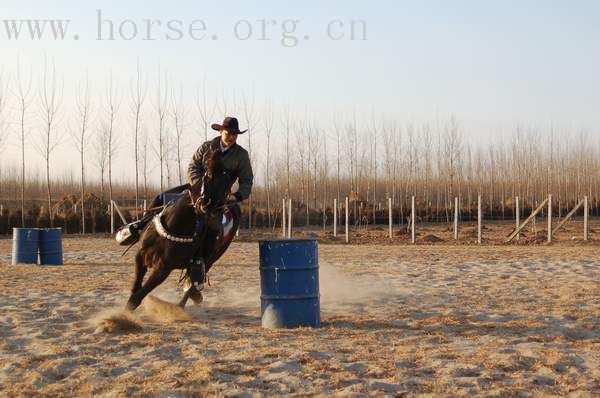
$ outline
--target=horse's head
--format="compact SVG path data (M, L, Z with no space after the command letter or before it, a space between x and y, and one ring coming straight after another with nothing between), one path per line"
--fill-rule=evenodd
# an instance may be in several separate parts
M227 195L231 185L231 177L224 167L223 163L221 159L219 150L214 150L208 157L204 164L205 172L200 182L194 185L191 190L192 196L194 203L195 210L197 214L204 214L217 213L222 209L225 204Z

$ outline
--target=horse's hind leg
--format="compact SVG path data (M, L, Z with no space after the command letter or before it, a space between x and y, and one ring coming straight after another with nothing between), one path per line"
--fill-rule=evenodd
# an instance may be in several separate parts
M153 271L148 278L141 288L131 295L127 303L126 308L131 311L135 310L139 306L146 295L163 282L170 274L171 270L164 266L160 266Z
M144 264L144 257L139 250L135 257L135 278L132 286L131 293L133 294L141 288L142 286L143 279L147 271L147 269Z

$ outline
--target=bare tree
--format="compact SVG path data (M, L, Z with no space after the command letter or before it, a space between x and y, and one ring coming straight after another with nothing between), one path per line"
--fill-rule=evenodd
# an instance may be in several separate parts
M323 134L322 155L321 176L321 180L323 185L322 198L322 203L323 229L327 228L326 227L327 219L326 212L327 206L329 199L329 165L328 161L327 138L327 134ZM319 129L317 126L317 132Z
M136 73L136 81L134 87L132 83L131 94L131 110L134 116L134 150L135 172L135 216L137 220L139 217L138 213L139 203L139 138L142 108L145 100L146 92L145 85L142 79L139 61L138 59Z
M160 188L162 192L164 189L164 171L165 163L164 165L165 157L165 120L168 110L168 83L165 78L164 89L162 87L163 83L161 77L161 70L159 65L157 78L156 97L154 106L156 111L159 124L158 129L158 145L157 152L160 168Z
M246 124L248 145L248 152L250 159L251 163L253 163L252 148L252 132L254 128L255 116L255 97L253 92L250 99L247 98L245 94L242 97L244 116ZM251 194L248 199L248 228L252 228L252 204L253 198Z
M113 77L111 72L106 90L105 107L105 119L102 123L102 129L107 138L107 156L108 176L109 198L109 203L113 202L113 192L112 173L113 159L116 155L118 143L117 137L114 130L121 102L121 98L119 93L114 86Z
M377 158L378 160L377 149L377 138L378 136L377 125L374 114L372 118L371 130L371 134L372 138L369 136L369 142L371 150L371 169L373 182L372 209L372 214L373 224L377 223L376 222L376 216L377 194L377 177L378 165Z
M86 73L85 81L79 84L79 87L76 96L76 105L78 113L78 130L73 134L76 147L80 155L80 161L81 173L80 177L81 213L81 227L82 234L86 234L85 213L85 159L86 135L88 131L91 108L91 94L88 77Z
M382 128L382 134L384 142L383 153L383 162L385 170L385 177L386 200L392 197L392 188L390 184L392 177L393 155L393 148L392 144L393 138L391 129L387 125L386 123L383 123Z
M222 116L224 118L228 116L228 105L226 93L224 83L222 86L220 103L218 102L217 101L217 105L219 112Z
M5 78L3 70L0 70L0 153L2 153L5 144L8 136L7 131L7 124L5 118L5 114L7 106L8 81L9 80Z
M165 130L164 135L163 142L163 146L164 154L163 156L166 172L167 187L172 187L171 178L171 166L173 150L173 139L168 130Z
M42 81L40 85L39 97L40 101L40 111L43 122L43 128L41 136L41 144L37 147L45 161L46 175L46 188L50 226L53 226L54 218L52 208L52 200L50 170L51 155L56 148L60 141L60 137L56 131L56 126L58 113L62 104L63 84L57 83L56 69L53 63L51 73L48 72L47 62L45 61Z
M3 153L5 145L7 141L7 124L5 120L5 112L7 105L8 79L5 80L3 70L0 70L0 155ZM3 195L5 187L5 183L3 179L3 172L2 164L0 161L0 198ZM0 216L2 216L2 212L0 209Z
M144 200L148 200L148 175L149 171L148 156L148 132L143 131L142 135L141 144L141 151L142 171L144 187Z
M207 141L208 139L208 129L214 114L216 106L216 100L213 104L211 108L207 102L206 87L206 78L204 78L202 86L201 93L199 88L196 98L196 106L198 110L200 117L203 129L204 135L204 140Z
M291 120L291 116L290 112L289 107L285 107L284 114L283 125L285 132L285 151L286 173L286 181L285 198L289 198L291 194L290 189L291 189L290 184L290 132L292 127Z
M301 127L295 126L294 130L296 141L297 154L298 158L297 160L299 164L300 196L300 201L302 205L305 198L306 175L305 170L305 165L306 153L307 149L305 143L304 130L302 126ZM307 208L309 203L306 203Z
M25 159L26 129L26 123L27 111L30 106L31 96L32 81L31 74L26 84L22 81L20 61L17 57L17 90L15 94L18 101L19 127L19 141L21 152L21 178L20 185L21 219L21 226L25 228L25 176L26 171L25 167L26 163Z
M395 122L393 122L389 125L391 137L390 145L392 145L392 179L391 183L392 189L392 202L395 204L400 203L400 212L403 217L403 212L402 201L399 193L397 185L400 178L399 174L401 158L400 159L399 153L402 143L402 139L401 130Z
M446 126L444 138L444 151L443 155L445 160L445 170L448 181L448 187L446 197L446 204L447 216L449 220L448 208L452 199L455 194L455 186L457 182L457 176L459 172L461 156L463 147L461 134L458 123L455 117L452 117Z
M309 155L310 164L309 165L309 176L312 181L312 185L313 193L312 191L313 208L317 209L317 187L319 159L319 147L321 144L318 133L318 127L313 124L309 124L307 128ZM310 169L312 166L312 176L310 176Z
M334 131L336 135L336 145L337 143L336 150L336 183L337 193L336 193L338 208L340 208L339 203L340 205L341 185L341 177L340 173L341 157L340 147L341 139L341 128L339 127L334 119L333 123L334 125Z
M100 196L103 203L105 199L105 174L108 162L109 140L108 129L104 127L104 122L96 135L96 142L94 146L96 150L95 157L95 162L97 167L100 174Z
M345 142L346 146L345 150L346 150L348 164L349 178L350 184L349 189L350 195L356 195L357 192L355 175L356 161L356 156L355 152L356 146L355 142L356 136L356 132L354 129L354 125L348 122L345 127L346 138Z
M175 134L175 143L174 141L175 156L177 164L177 173L179 182L179 186L183 184L182 166L182 140L185 123L185 116L186 112L182 85L180 88L179 98L177 100L174 93L172 93L172 115L174 120Z
M427 213L430 209L430 192L431 194L430 188L432 169L431 159L432 155L432 134L430 126L426 124L422 128L422 151L423 157L424 181L423 194L425 199L426 209L426 218L429 214Z
M270 169L271 155L270 151L271 135L273 127L273 114L272 107L270 103L268 103L266 108L264 121L264 125L266 136L267 141L266 150L266 179L265 184L267 207L268 223L268 227L271 228L271 211L270 188L271 182Z

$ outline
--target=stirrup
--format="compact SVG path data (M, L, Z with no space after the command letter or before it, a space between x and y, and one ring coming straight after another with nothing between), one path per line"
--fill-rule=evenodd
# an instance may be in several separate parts
M125 225L117 232L115 238L120 245L125 246L132 244L138 241L140 237L140 233L152 218L152 215L146 215L138 220Z
M135 243L140 238L138 229L132 229L129 225L122 228L116 233L115 238L118 243L122 246L126 246Z

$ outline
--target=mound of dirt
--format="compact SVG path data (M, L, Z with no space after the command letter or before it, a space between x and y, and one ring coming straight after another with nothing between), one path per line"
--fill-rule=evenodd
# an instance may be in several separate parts
M165 322L191 321L192 317L182 308L177 305L160 299L154 296L150 295L144 299L142 306L145 314L158 321Z
M545 243L547 242L547 238L546 233L544 230L536 235L531 236L523 238L522 236L518 243L531 244L538 244Z
M431 243L435 243L444 242L444 239L432 234L431 234L424 236L422 239L423 242Z
M126 312L119 312L108 316L98 322L95 333L127 333L138 332L142 330L142 327L138 320L131 314Z

